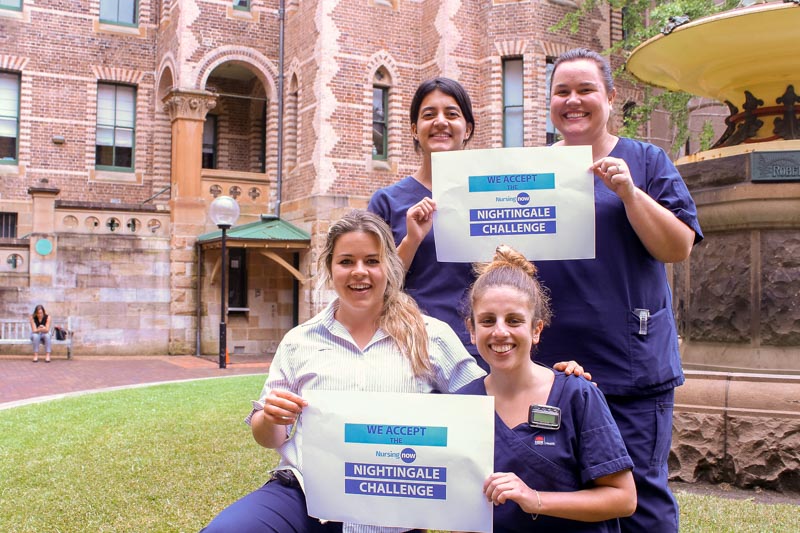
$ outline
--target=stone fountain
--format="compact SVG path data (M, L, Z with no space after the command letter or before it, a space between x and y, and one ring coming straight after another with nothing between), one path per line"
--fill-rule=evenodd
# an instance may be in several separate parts
M626 70L645 83L715 99L728 105L727 130L710 150L687 156L675 162L698 205L699 219L706 237L687 261L673 266L673 288L687 383L677 390L672 454L670 460L671 477L676 480L723 482L746 488L759 486L783 491L800 491L800 97L800 53L796 52L800 34L800 5L797 0L739 8L669 27L634 50L626 63Z

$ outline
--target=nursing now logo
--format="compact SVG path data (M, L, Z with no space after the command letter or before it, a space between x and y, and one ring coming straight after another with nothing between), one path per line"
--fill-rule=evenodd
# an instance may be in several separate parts
M516 203L522 206L523 206L527 205L530 201L530 197L527 193L523 192L517 195L516 199Z
M400 457L403 462L408 464L413 463L416 459L416 453L414 449L410 448L404 448L400 453Z

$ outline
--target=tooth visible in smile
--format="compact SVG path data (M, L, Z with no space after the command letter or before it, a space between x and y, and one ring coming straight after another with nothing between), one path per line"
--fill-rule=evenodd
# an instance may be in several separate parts
M580 112L570 112L572 113L567 113L565 114L566 118L581 118L588 115L588 113Z
M509 344L505 344L501 345L491 345L490 348L494 351L499 353L503 353L508 351L512 349L513 345Z
M366 289L370 288L370 285L368 284L353 284L349 286L351 289L358 290Z

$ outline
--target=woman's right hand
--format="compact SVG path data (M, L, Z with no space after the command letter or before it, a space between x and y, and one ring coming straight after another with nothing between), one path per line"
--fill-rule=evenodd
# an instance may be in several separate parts
M308 404L303 398L289 391L280 389L272 389L264 400L264 415L267 421L276 425L290 425L295 423L302 410Z
M423 198L422 200L407 210L406 221L407 237L415 243L419 245L432 228L433 220L433 215L436 209L436 204L431 198Z

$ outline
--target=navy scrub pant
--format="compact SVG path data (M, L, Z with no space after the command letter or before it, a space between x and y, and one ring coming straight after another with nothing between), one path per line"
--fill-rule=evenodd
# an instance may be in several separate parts
M622 532L673 533L678 531L679 516L677 503L668 485L668 460L672 437L672 422L674 403L674 388L665 392L643 397L615 396L607 395L606 399L634 464L633 474L637 490L638 504L633 517L619 519Z
M218 514L202 532L209 533L341 533L343 524L330 522L322 525L317 519L308 516L304 492L298 488L288 487L272 480L260 488L235 502Z

